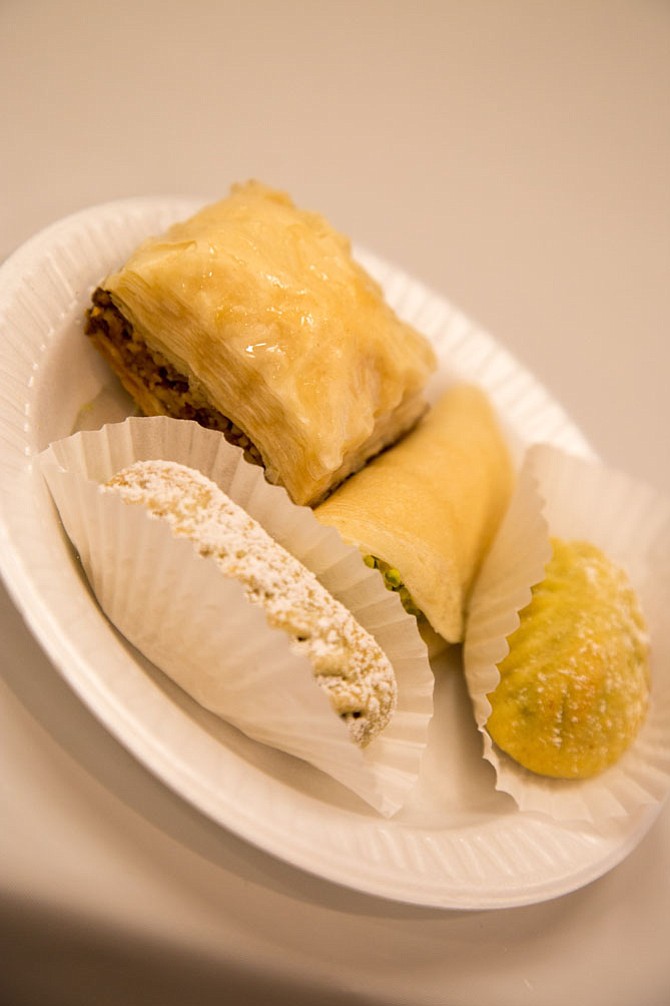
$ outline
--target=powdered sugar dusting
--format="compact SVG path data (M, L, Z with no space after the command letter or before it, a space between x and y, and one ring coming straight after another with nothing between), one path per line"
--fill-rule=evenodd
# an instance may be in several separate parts
M397 703L397 686L392 666L375 640L299 561L270 537L264 529L213 482L194 469L172 462L156 460L136 462L116 475L102 488L120 493L125 502L143 504L152 516L169 521L175 535L191 539L200 555L213 559L224 574L243 583L248 600L263 607L269 624L288 633L295 651L304 654L313 665L316 680L327 693L333 707L346 723L353 739L363 747L388 724Z

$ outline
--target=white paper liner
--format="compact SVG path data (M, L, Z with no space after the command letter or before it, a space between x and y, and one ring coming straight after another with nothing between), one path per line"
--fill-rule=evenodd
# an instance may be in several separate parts
M526 453L514 498L472 593L464 651L465 674L478 727L483 736L484 756L496 769L496 788L511 795L521 810L541 813L561 821L588 822L595 825L636 813L642 806L662 801L670 788L670 620L666 617L670 595L670 501L644 485L597 462L573 456L551 445L533 445ZM497 665L508 652L507 638L519 625L518 613L531 599L531 586L543 578L544 566L551 553L549 537L589 540L627 571L641 604L651 640L652 691L649 712L639 735L617 763L596 777L585 780L554 780L527 771L495 745L484 727L492 709L487 697L501 680Z
M378 575L364 565L358 551L343 544L336 532L319 524L308 508L294 506L283 489L268 484L260 468L246 463L241 450L228 444L222 435L186 421L134 417L95 431L83 431L54 443L40 455L42 469L68 535L74 545L102 609L126 638L201 704L257 740L304 759L338 780L387 817L398 811L417 779L432 714L433 675L414 619L405 613L397 597L385 589ZM390 725L363 750L354 745L343 722L335 715L306 658L292 653L286 633L268 627L263 611L245 600L241 584L223 576L213 562L197 555L190 541L175 538L166 522L151 520L144 508L127 506L118 495L100 492L99 484L133 461L157 458L179 462L202 471L265 527L268 533L302 561L375 637L393 664L398 684L398 705Z

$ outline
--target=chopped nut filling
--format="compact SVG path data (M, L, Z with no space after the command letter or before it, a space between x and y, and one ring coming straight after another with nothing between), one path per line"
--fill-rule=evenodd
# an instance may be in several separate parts
M423 618L423 613L416 605L410 593L404 584L399 571L382 560L372 555L365 555L364 562L370 567L379 570L383 577L386 588L398 594L406 611L417 618Z
M243 449L248 461L263 466L263 461L259 451L242 430L226 417L200 400L190 387L188 377L180 373L158 352L150 349L134 330L132 325L113 304L110 294L102 288L97 288L92 297L93 305L87 313L85 331L106 357L122 380L124 371L130 372L137 381L141 383L155 403L156 411L174 418L194 420L202 426L221 431L229 442Z

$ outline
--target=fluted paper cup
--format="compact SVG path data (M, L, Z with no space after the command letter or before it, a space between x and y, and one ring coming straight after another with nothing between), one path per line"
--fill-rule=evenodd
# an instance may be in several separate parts
M482 734L484 755L496 770L496 788L513 796L520 809L545 814L562 821L585 821L595 825L634 813L644 805L664 800L670 786L670 623L666 617L670 593L670 501L627 476L591 460L574 457L555 447L537 444L528 450L520 472L517 491L472 593L464 651L465 674L478 728ZM487 697L500 681L498 666L509 650L507 639L519 624L519 611L531 601L531 587L543 579L545 565L551 554L550 537L591 541L627 573L640 601L651 642L651 693L649 711L639 734L617 763L595 777L583 780L561 780L530 773L496 746L485 727L492 708Z
M414 621L355 550L343 544L337 533L319 524L309 509L295 506L282 488L268 484L261 469L246 462L240 449L227 443L221 434L184 420L134 417L95 431L82 431L50 445L40 458L42 469L68 535L77 552L98 601L111 622L142 653L201 704L253 738L302 759L331 775L387 817L399 810L417 780L432 712L433 675ZM398 685L398 705L390 724L364 749L357 747L314 678L311 663L291 650L286 634L269 626L261 609L248 602L238 581L223 576L213 561L199 556L189 540L175 538L166 522L151 519L143 507L130 507L116 494L101 491L100 484L134 461L160 458L188 465L214 481L276 540L304 564L377 640L393 665Z

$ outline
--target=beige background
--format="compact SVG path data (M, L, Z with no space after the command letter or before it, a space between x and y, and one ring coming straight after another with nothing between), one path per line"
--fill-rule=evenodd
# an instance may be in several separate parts
M472 0L436 2L171 2L0 0L0 259L43 226L76 209L128 195L179 193L218 197L231 182L253 176L287 189L301 205L320 210L356 240L420 278L485 326L540 377L571 413L605 459L670 493L668 454L670 346L670 4L659 0ZM347 893L284 867L215 829L161 787L100 728L57 677L3 594L1 601L3 786L10 813L1 838L0 915L14 938L13 1001L168 1003L178 1000L254 1002L316 1002L380 1003L554 1006L571 998L597 1006L660 1006L670 998L666 927L670 904L670 820L667 810L644 844L617 870L585 890L542 906L482 915L424 912ZM42 977L27 969L38 953Z

